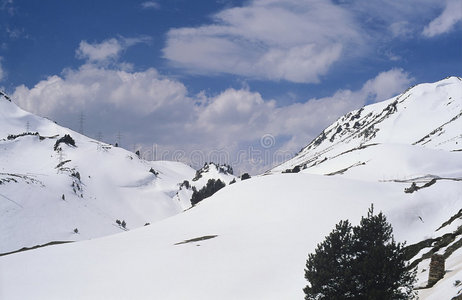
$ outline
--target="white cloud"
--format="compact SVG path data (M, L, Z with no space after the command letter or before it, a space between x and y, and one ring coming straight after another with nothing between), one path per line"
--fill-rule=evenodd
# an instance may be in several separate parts
M172 65L192 73L207 74L221 73L238 75L253 79L278 81L282 80L300 83L317 83L335 67L336 63L359 57L376 56L386 48L392 47L395 39L410 39L420 35L428 20L434 17L436 11L442 7L441 1L433 0L406 0L398 1L364 0L347 1L319 0L252 0L239 7L226 8L212 16L211 22L195 27L174 28L169 31L163 53ZM460 21L462 12L460 0L446 0L446 8L443 13L424 29L424 33L429 36L448 31ZM392 60L399 60L400 54L387 55Z
M193 126L197 132L204 132L216 142L218 147L229 145L242 143L244 141L249 142L259 137L265 133L266 125L269 121L270 115L274 112L276 105L275 101L271 100L265 101L259 93L249 91L244 89L239 90L229 89L224 91L217 96L209 99L208 104L200 108L197 118ZM239 140L235 139L239 136Z
M272 99L264 99L260 93L252 91L248 88L228 89L214 96L207 96L204 92L191 96L184 84L177 80L162 76L153 68L138 72L88 62L77 69L65 69L60 76L55 75L39 82L34 87L18 86L11 97L22 107L36 114L48 117L67 127L79 128L78 120L81 112L86 114L85 134L95 137L100 131L108 142L115 142L117 133L121 131L123 138L122 146L132 150L132 144L156 144L157 158L178 159L198 165L208 160L215 160L214 154L224 153L228 163L232 163L237 170L260 172L275 162L273 157L262 156L267 154L258 150L293 154L305 145L323 129L340 116L371 101L383 100L400 92L409 86L411 79L403 70L395 69L381 73L365 83L360 90L341 90L326 98L310 99L303 103L280 106ZM270 134L274 139L271 149L263 149L260 143L261 138ZM280 160L289 158L285 156Z
M94 63L104 63L113 62L117 61L122 51L126 50L127 48L139 43L148 42L151 38L143 37L138 38L114 38L108 39L100 43L89 43L86 41L80 41L79 47L76 51L76 57Z
M342 115L354 109L359 108L368 103L385 100L402 92L409 87L413 79L409 77L409 74L400 69L394 69L381 73L364 83L360 90L339 90L329 97L317 99L308 99L306 102L277 107L275 100L265 99L258 93L243 89L239 90L229 89L208 100L207 104L199 109L197 117L188 127L191 132L195 132L200 145L207 149L214 147L221 149L227 149L232 153L231 157L235 158L243 145L256 145L266 133L276 138L272 150L281 153L294 153L307 144L325 128ZM246 167L254 166L256 172L269 167L273 161L264 161L262 165L253 165L249 162L254 158L248 151L244 153L249 160L240 164Z
M346 10L327 1L318 1L308 0L300 1L290 0L286 1L258 0L246 6L225 9L214 16L214 24L193 28L172 29L168 32L166 45L163 50L164 56L175 64L194 72L208 72L229 73L262 79L285 80L296 82L318 82L334 63L340 59L344 51L362 42L351 15Z
M42 115L56 117L62 114L75 114L83 110L91 111L105 106L124 111L136 116L141 117L151 114L166 107L176 108L187 104L186 89L180 82L161 77L155 69L149 69L143 72L129 72L122 70L105 69L91 64L85 64L77 70L65 70L62 76L52 76L38 83L30 89L23 85L17 87L13 95L19 105L32 112Z
M362 89L362 93L367 94L368 99L374 102L382 101L391 97L401 92L410 86L413 79L409 74L405 72L401 69L393 69L381 73L373 79L367 81L364 85Z
M160 4L154 1L146 1L142 3L141 2L141 7L144 9L160 9Z
M425 27L423 31L423 35L427 37L432 37L448 32L453 29L456 24L462 21L462 2L459 0L446 0L445 7L443 11L438 17L433 20Z
M123 48L119 41L114 38L112 38L101 43L97 43L91 44L86 41L81 41L79 47L76 52L76 55L78 58L85 59L92 62L96 62L105 61L109 59L116 59L119 55Z

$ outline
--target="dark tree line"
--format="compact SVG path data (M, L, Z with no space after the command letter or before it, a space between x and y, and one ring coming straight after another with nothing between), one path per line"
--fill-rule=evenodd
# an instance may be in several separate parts
M214 180L216 179L209 179L207 183L204 187L199 190L197 190L194 186L193 189L193 194L191 200L191 204L194 205L206 198L211 196L219 190L224 187L225 187L225 183L223 183L220 179Z
M54 146L54 150L56 151L61 143L65 143L67 145L74 146L74 147L76 146L75 141L69 134L65 134L65 135L57 140Z

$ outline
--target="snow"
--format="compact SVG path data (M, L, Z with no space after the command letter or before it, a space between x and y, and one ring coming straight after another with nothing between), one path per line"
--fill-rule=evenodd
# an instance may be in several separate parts
M72 243L45 247L0 257L0 299L170 299L174 300L201 299L241 300L303 299L305 261L308 256L341 219L357 224L373 202L376 213L382 210L393 227L396 240L411 244L451 232L462 224L461 218L437 231L435 230L462 208L462 164L460 148L462 123L460 118L453 118L460 113L462 105L462 84L460 78L452 77L436 83L419 85L390 100L365 107L360 113L360 120L379 129L374 136L365 137L360 131L340 131L330 140L337 127L359 113L354 111L325 130L334 129L322 143L308 145L299 155L263 176L259 176L227 186L190 209L163 219L151 225L104 237ZM77 133L77 148L62 146L71 164L83 170L84 195L98 195L101 206L87 208L89 221L95 213L116 215L119 211L112 205L114 196L119 199L126 215L142 216L146 206L153 205L156 211L170 211L172 197L181 209L189 191L178 186L181 175L187 173L187 166L165 162L144 162L121 149L112 148L98 154ZM419 290L420 299L452 299L462 287L453 286L456 280L462 280L462 248L455 251L446 261L447 273L432 289ZM11 216L14 225L44 211L44 216L33 219L54 218L51 214L64 215L68 204L55 195L46 208L34 207L29 216ZM53 155L30 175L48 185L62 186L59 180L69 183L70 175L49 173L39 175L56 165L57 158ZM37 141L38 137L21 137L21 143L28 143L26 147L2 140L0 146L13 149L5 152L11 157L0 164L10 163L21 149L48 143L43 157L49 157L54 140ZM12 199L25 206L34 201L26 197L41 189L37 183L22 184L24 196ZM428 259L419 263L418 284L424 286L428 277ZM414 182L422 185L436 178L435 184L411 193L403 192ZM444 124L444 132L439 136L431 135L431 143L415 143ZM7 206L9 215L23 210L11 201L2 200L2 204ZM14 197L14 184L0 185L0 193ZM307 163L307 168L298 173L282 173L284 169ZM103 174L90 167L110 156ZM156 190L166 200L153 203L147 200ZM140 195L136 203L126 200L134 189ZM1 228L1 233L16 235L18 228ZM151 166L159 172L158 179L145 170ZM68 201L77 207L81 200L70 197ZM206 181L217 169L211 167L211 172L201 180ZM384 110L396 101L396 110ZM117 170L135 170L126 176ZM88 147L90 155L78 154ZM96 161L88 161L92 155L99 155ZM16 172L21 170L21 162L17 162ZM23 172L28 165L25 159ZM93 179L86 182L88 174Z
M325 139L318 137L300 152L297 156L275 168L270 172L280 172L298 165L306 165L309 171L312 165L318 165L326 162L342 160L345 153L357 152L361 155L364 150L377 144L420 145L429 149L455 151L462 149L462 79L458 77L450 77L439 82L428 84L420 84L410 89L398 96L385 101L374 104L352 112L342 117L324 130ZM354 128L356 122L361 126ZM363 158L362 162L368 163Z
M146 223L151 223L181 212L185 208L174 197L179 188L179 184L185 180L193 178L195 170L181 163L160 161L152 162L143 161L134 154L122 149L93 140L56 124L50 121L30 114L20 109L13 103L0 98L0 181L5 180L0 186L0 253L3 253L55 241L71 241L93 238L124 231L115 223L117 219L125 220L129 229L142 226ZM42 138L53 136L61 137L68 133L75 141L77 148L61 143L62 152L52 150L58 138ZM37 132L41 135L24 135L11 140L6 137L11 134L19 135L26 131L27 124L32 132ZM148 171L152 168L158 172L157 176ZM80 175L80 180L73 176L77 171ZM74 228L78 228L78 234L74 233Z
M348 219L357 224L372 202L377 210L383 210L394 226L397 239L401 241L412 233L414 240L419 240L441 222L437 213L425 215L425 224L418 220L422 207L429 212L435 208L425 199L433 194L423 189L411 199L407 199L400 184L373 182L308 174L282 174L254 178L228 186L190 210L150 226L95 240L43 248L0 258L0 280L4 299L21 299L33 297L37 299L58 299L72 295L73 299L122 299L126 298L147 299L154 297L162 299L303 299L302 289L306 283L303 276L304 265L308 255L340 219ZM210 240L179 245L173 244L205 235L218 235ZM439 204L460 207L462 203L461 197L455 204L452 199L442 197ZM445 188L455 192L460 186L449 182ZM406 211L406 218L401 215L401 211Z

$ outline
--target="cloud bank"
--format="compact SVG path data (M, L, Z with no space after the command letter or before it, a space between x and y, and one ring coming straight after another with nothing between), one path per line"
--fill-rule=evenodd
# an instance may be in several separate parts
M287 159L310 141L323 129L343 114L367 103L392 97L408 87L413 79L402 69L393 69L381 73L366 82L357 90L339 90L329 97L308 100L279 107L274 99L266 99L259 93L248 88L227 89L216 95L208 95L204 92L192 96L182 81L163 76L153 68L137 72L123 68L124 63L106 65L99 63L117 57L123 47L117 41L107 40L100 44L81 43L78 52L87 61L77 69L66 69L59 75L51 76L30 88L23 85L16 87L12 97L21 107L36 114L48 117L67 127L78 128L80 114L85 113L85 134L93 137L102 136L105 142L115 143L118 135L122 137L121 145L130 150L141 148L150 152L147 158L178 160L198 166L207 160L218 160L214 155L219 153L221 162L232 163L236 169L255 173L263 171L275 163L274 157L264 157L268 153L281 153L286 155L281 160ZM270 144L260 144L264 138L270 138Z

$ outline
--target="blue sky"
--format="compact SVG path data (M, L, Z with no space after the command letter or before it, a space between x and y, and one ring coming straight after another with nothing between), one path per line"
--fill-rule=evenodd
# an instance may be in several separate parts
M342 114L366 104L383 100L398 94L413 84L436 81L451 75L462 76L462 2L458 0L433 1L425 0L380 1L376 0L319 0L189 1L185 0L131 1L34 1L2 0L0 6L0 84L22 108L76 130L80 128L79 117L84 114L84 133L114 144L120 132L120 145L130 150L140 149L147 158L180 160L197 165L209 160L219 160L233 164L238 171L259 172L296 152Z

